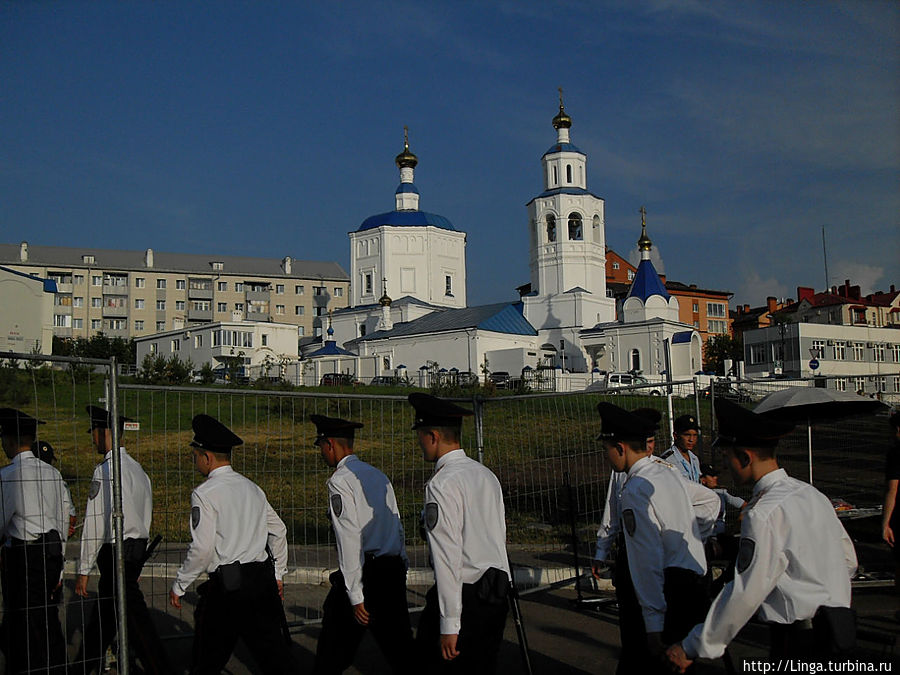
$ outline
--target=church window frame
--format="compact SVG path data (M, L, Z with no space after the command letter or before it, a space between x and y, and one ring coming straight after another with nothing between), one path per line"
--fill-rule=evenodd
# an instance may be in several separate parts
M568 217L568 237L570 241L583 241L584 236L583 235L584 231L583 226L583 217L578 212L571 212Z
M365 272L363 275L364 291L364 295L371 295L373 292L373 274L370 272Z
M572 168L571 164L567 164L566 167L566 180L567 184L572 184Z
M547 241L551 243L556 242L556 217L551 213L546 215L546 227Z
M629 358L630 366L630 370L636 373L641 372L641 354L639 348L635 348L630 351Z
M445 297L453 297L452 288L452 275L446 274L445 277Z
M558 171L556 166L554 165L552 168L553 179L552 180L552 186L556 186L558 183Z

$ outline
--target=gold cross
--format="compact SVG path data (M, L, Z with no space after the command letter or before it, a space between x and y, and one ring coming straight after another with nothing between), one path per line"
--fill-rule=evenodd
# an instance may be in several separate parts
M558 87L559 95L560 107L562 110L563 106L563 91L562 87Z
M405 149L408 149L409 145L408 144L408 126L404 125L404 141Z
M644 206L640 206L642 207L638 210L641 214L642 218L642 228L645 227L646 222L645 221L646 214L646 210Z

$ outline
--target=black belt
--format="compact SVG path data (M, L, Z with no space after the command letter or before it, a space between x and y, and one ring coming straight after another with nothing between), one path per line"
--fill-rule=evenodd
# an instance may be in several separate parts
M49 531L49 532L39 535L36 539L28 541L12 537L9 538L9 546L13 547L34 546L57 543L61 543L61 539L59 533L54 530Z
M375 560L383 560L402 559L400 555L396 554L377 554L374 552L364 552L364 562L368 563Z

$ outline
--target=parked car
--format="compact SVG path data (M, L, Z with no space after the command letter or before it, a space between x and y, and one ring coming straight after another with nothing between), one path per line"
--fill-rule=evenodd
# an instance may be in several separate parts
M587 391L605 391L627 387L639 387L628 392L638 395L645 395L660 396L665 393L663 386L653 385L645 378L639 374L629 373L611 372L605 374L599 381L595 382L587 387Z
M708 387L701 391L701 396L705 398L711 398L713 391L717 399L726 399L741 403L748 403L754 400L751 392L747 389L729 381L715 381Z
M479 380L478 376L474 373L468 371L464 371L457 374L457 383L461 386L465 387L470 386L474 386L478 384Z
M510 384L510 372L502 371L491 372L489 377L490 381L499 389L505 388L509 388Z
M408 381L395 376L383 375L373 377L369 384L372 386L408 386Z
M320 380L320 386L353 386L356 382L353 376L347 373L325 373Z

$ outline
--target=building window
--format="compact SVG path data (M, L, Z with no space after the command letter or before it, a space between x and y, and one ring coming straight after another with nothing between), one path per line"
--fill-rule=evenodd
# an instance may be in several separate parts
M556 220L554 215L548 214L546 218L546 222L547 242L556 242Z
M99 275L92 275L91 280L91 285L94 286L101 286L102 284L102 277Z
M94 264L95 262L95 257L92 255L82 255L82 262L85 264Z
M178 311L184 311L185 309L185 301L176 301L175 304L175 310Z
M102 298L98 297L94 297L92 298L91 299L91 307L96 308L102 307Z
M136 277L135 280L135 288L145 288L146 283L146 279L142 277Z
M880 376L875 378L876 392L885 392L887 387L886 378L885 376Z
M234 304L234 310L243 312L244 310L244 303L239 302Z
M314 310L314 315L318 317L318 316L322 316L326 314L326 309L327 308L319 306L321 307L315 307Z
M227 292L227 282L217 282L217 291L220 292Z
M857 393L861 394L865 394L865 377L854 377L854 386Z
M305 291L305 289L303 285L296 285L295 288L295 294L298 295L303 295Z
M180 351L180 340L178 339L172 339L170 342L170 350L171 352L175 352Z
M893 379L893 392L896 393L900 393L900 376L894 376Z
M620 269L620 266L618 262L613 262L612 265L613 270L617 270Z
M201 348L203 345L203 338L202 334L198 334L194 336L194 348Z
M102 320L100 319L91 319L91 329L94 330L100 330L102 327Z
M144 329L144 321L142 320L135 320L134 325L135 331L143 331Z
M284 315L285 313L285 305L277 304L276 307L276 314L279 315Z
M77 275L74 275L73 280L74 284L79 285L83 285L84 283L84 279L85 279L84 275L79 274L75 274Z
M156 325L156 330L157 332L164 331L165 329L165 321L157 321L155 325Z
M634 271L629 269L628 271L627 269L627 278L629 281L633 280L634 276Z
M227 312L227 303L223 302L218 302L217 305L217 312Z
M60 327L71 328L71 315L66 314L64 315L54 315L54 327Z
M638 372L641 370L641 364L640 353L638 349L632 349L630 356L631 370Z
M864 343L853 343L853 357L854 361L864 361Z
M866 318L865 309L861 308L854 308L850 310L851 312L851 322L854 324L867 324Z
M149 353L153 354L157 353L158 346L157 343L151 343L149 346Z
M890 347L892 362L896 363L900 363L900 344L894 344Z
M303 306L295 306L295 315L297 316L301 316L305 314L305 307Z
M445 296L453 297L452 290L452 275L445 275Z
M372 273L364 273L364 294L367 295L372 294Z
M334 296L337 297L343 297L343 288L339 287L336 287L332 290L334 290Z
M572 182L572 169L571 165L567 164L566 167L566 177L567 183L571 184Z
M727 316L726 311L726 305L723 303L707 303L707 315L711 317L724 318Z
M108 322L108 328L111 330L127 330L127 319L110 319Z
M268 344L268 335L266 334L262 334L261 337L261 346L267 346Z
M552 181L553 185L556 185L558 182L558 170L555 164L552 168L552 176L553 174Z
M305 334L305 327L301 326L297 327L299 337L303 337Z
M74 329L83 329L83 319L79 318L73 318L72 327Z
M314 296L324 296L326 293L326 287L322 286L315 286L314 288L313 286L314 292Z
M692 306L692 312L695 313L699 313L699 304L698 302L694 302Z
M157 289L166 289L167 282L166 279L157 279L157 281L156 285Z
M164 300L157 300L156 303L156 307L157 311L165 311L166 307L166 301Z
M207 300L192 300L192 311L207 312L211 311L211 301Z
M825 348L826 344L824 340L814 339L816 340L812 340L811 349L812 350L811 355L815 354L815 358L825 358Z
M708 328L708 332L716 334L725 334L728 332L727 325L727 321L712 319L707 320Z
M241 282L236 282L234 286L235 288L235 292L243 292L244 290L244 284Z
M583 239L583 224L581 215L573 212L569 215L568 224L568 236L569 240L579 241Z
M186 288L186 284L185 280L181 279L177 280L176 281L176 290L183 290Z
M73 298L73 304L72 302L73 307L79 308L84 306L84 297L80 296L76 296L74 297Z
M757 365L765 362L765 354L766 352L764 344L750 344L749 355L751 365Z
M214 261L210 263L213 270L216 271L220 271L224 269L224 262L218 261Z
M276 284L276 294L284 294L284 290L285 288L284 284Z
M885 362L885 348L884 344L873 344L873 354L875 362Z
M145 300L143 299L137 298L139 299L135 299L134 304L135 309L144 309L145 307Z
M835 342L832 346L832 358L835 360L845 360L845 342Z
M695 320L693 322L694 329L695 328L699 330L700 326L700 322L699 319Z
M359 324L358 329L358 333L360 337L365 336L367 332L367 328L365 324Z
M836 378L834 381L834 389L838 391L846 391L846 378Z

